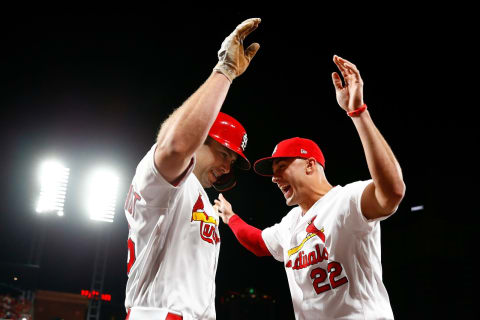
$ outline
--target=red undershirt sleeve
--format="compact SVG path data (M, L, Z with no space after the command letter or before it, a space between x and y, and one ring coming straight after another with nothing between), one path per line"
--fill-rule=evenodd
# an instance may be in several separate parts
M241 219L238 215L233 215L230 219L228 224L231 229L240 243L247 249L259 257L264 256L271 256L271 254L266 246L264 241L262 237L262 231L248 224Z

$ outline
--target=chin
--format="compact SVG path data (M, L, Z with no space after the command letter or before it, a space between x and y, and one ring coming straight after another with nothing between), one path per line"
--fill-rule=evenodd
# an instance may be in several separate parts
M203 188L206 189L210 188L214 185L213 184L209 179L207 176L206 178L201 180L200 182Z
M206 189L213 187L213 182L212 184L209 180L203 187Z
M286 199L286 205L289 206L293 206L297 204L294 200L293 198L288 198L290 199Z

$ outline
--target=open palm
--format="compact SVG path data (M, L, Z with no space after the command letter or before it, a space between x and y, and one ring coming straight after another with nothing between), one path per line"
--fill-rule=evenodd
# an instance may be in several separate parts
M333 60L339 69L344 80L344 84L343 85L342 80L337 72L332 73L332 78L336 92L337 101L341 108L348 112L352 111L359 108L364 104L363 99L363 81L358 70L355 65L348 61L335 55Z

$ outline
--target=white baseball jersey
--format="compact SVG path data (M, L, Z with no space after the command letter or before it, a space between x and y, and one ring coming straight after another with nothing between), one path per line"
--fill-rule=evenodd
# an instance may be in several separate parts
M284 262L292 298L296 320L339 319L394 319L387 292L382 281L380 234L380 219L366 220L361 211L361 196L365 188L372 180L355 182L344 186L336 186L320 199L302 216L300 207L294 208L277 224L262 231L262 236L267 247L276 260Z
M220 244L218 225L219 218L212 206L205 191L198 180L192 172L195 164L194 157L183 179L175 186L166 181L157 170L154 164L155 144L137 166L125 207L125 212L129 227L128 247L129 251L127 271L128 275L125 306L132 309L130 320L142 319L141 312L135 313L135 309L150 310L159 309L164 315L165 311L183 315L183 319L215 319L215 280Z

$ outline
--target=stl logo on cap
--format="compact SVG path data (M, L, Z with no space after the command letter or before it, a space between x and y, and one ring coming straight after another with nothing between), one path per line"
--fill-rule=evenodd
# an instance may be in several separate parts
M300 149L300 153L303 154L307 154L308 152L306 150L302 149Z
M247 146L248 138L246 132L243 136L241 146L242 151L246 151L245 150Z

